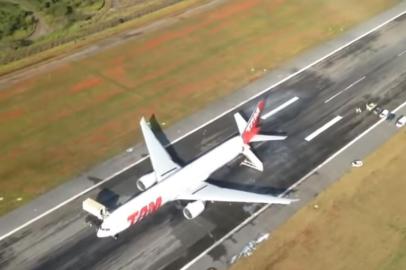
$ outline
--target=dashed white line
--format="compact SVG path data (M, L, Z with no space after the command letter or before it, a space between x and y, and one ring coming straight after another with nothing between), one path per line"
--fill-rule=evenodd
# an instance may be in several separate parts
M348 90L352 87L354 86L365 79L366 77L364 76L362 77L356 81L352 83L342 90L325 101L324 103L327 103L339 95Z
M341 120L344 117L342 117L338 115L334 118L318 129L309 135L305 138L306 141L310 141L332 126Z
M300 99L296 96L294 97L282 104L276 108L265 114L260 118L264 120L266 119L280 111L284 109L285 108Z
M402 51L402 52L397 55L400 56L401 56L406 53L406 50Z

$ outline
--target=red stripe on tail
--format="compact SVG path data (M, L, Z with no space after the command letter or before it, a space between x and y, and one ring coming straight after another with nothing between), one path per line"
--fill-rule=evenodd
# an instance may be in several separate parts
M248 122L247 126L242 134L243 142L247 145L253 137L261 130L258 126L259 119L262 112L264 108L265 104L264 100L261 100L258 104L255 110L251 116Z

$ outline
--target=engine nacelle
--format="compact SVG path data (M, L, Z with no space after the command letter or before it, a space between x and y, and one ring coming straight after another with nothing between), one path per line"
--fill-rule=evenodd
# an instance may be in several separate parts
M183 211L183 215L184 215L186 219L192 219L196 217L202 213L205 208L205 203L201 201L195 201L190 203L189 203L184 207Z
M137 188L141 191L145 191L146 190L157 182L157 180L154 172L151 172L151 173L144 175L137 180L136 184Z

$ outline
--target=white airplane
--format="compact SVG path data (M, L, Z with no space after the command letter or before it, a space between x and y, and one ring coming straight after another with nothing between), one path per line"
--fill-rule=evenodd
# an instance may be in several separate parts
M258 125L259 118L265 102L261 100L247 123L239 113L233 114L240 134L226 141L184 167L180 166L172 160L170 156L157 139L143 117L140 122L141 127L154 171L139 178L136 184L142 193L110 213L104 206L91 199L83 201L83 209L97 217L101 223L97 231L97 237L112 237L117 238L118 234L133 225L139 222L147 216L155 212L165 203L177 200L191 201L184 207L183 212L186 219L193 219L203 212L206 201L240 202L276 204L289 204L295 200L233 189L221 187L206 181L212 173L242 154L253 168L263 171L263 164L251 150L249 143L263 141L284 140L286 136L258 134L260 129Z

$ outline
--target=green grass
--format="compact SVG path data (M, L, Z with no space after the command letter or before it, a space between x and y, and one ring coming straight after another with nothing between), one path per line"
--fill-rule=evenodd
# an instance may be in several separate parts
M31 34L35 27L36 23L35 17L34 17L32 12L21 9L19 5L11 3L5 2L0 1L0 42L23 39Z
M209 0L146 0L132 3L130 6L123 6L112 9L112 0L74 1L56 2L48 7L42 5L49 2L43 2L23 0L7 0L7 1L19 3L26 8L35 12L38 17L42 18L48 29L46 33L34 39L25 39L10 43L0 44L3 48L0 52L0 74L5 74L26 67L87 45L92 42L99 40L140 25L152 20L172 15L195 5L205 2Z
M84 20L88 18L87 14L91 14L97 12L104 4L104 0L61 0L57 1L45 0L34 0L29 3L37 10L46 15L48 23L52 24L56 24L62 26Z
M143 36L83 60L70 63L0 92L0 187L6 198L0 205L1 214L21 204L15 198L22 197L26 200L44 192L95 164L120 152L140 139L138 121L140 117L156 113L158 119L169 125L207 105L211 101L225 96L241 86L263 74L263 69L272 69L297 54L319 43L330 39L338 33L329 29L345 29L387 8L398 1L392 0L361 0L356 3L350 0L337 1L308 0L299 4L295 1L254 0L250 1L235 0L226 3L209 12L185 18L172 26ZM255 66L255 72L250 71Z

